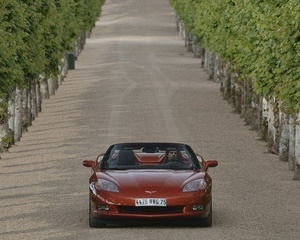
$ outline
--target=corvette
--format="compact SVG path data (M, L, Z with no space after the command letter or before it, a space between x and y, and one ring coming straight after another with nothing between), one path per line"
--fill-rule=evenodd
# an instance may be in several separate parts
M196 155L189 145L178 143L121 143L110 146L107 151L96 158L96 160L87 160L83 161L83 166L92 168L92 174L89 180L89 227L104 227L108 224L113 223L133 221L141 222L139 221L178 220L187 221L194 225L200 225L208 227L212 225L212 180L207 171L209 167L214 167L218 165L217 160L209 160L205 161L200 155Z

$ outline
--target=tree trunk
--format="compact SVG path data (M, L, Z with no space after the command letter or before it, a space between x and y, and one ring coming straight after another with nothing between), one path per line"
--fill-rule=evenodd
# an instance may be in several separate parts
M222 63L221 59L218 59L220 58L216 55L214 59L214 65L213 63L214 68L213 79L216 83L220 83L221 81L221 77L220 77L222 69Z
M22 131L27 131L29 126L31 126L30 115L28 103L29 94L28 93L28 88L24 88L26 89L23 89L23 94L22 109L23 107L22 114Z
M295 142L296 132L296 117L294 116L290 116L289 125L289 146L288 159L289 165L288 169L291 171L294 171L295 167L296 158L295 157L295 148L296 140Z
M289 129L289 115L282 112L280 112L280 116L279 135L279 160L282 161L288 161L289 151Z
M202 50L201 45L196 42L196 37L193 37L193 41L192 50L194 54L194 57L199 58L203 57L202 56Z
M279 154L279 111L278 102L273 98L274 99L270 99L268 105L269 106L268 111L268 150L270 153Z
M300 180L300 113L299 111L297 118L296 132L295 141L296 142L295 147L295 157L296 161L295 162L294 175L294 179L296 180Z
M41 97L44 99L49 99L50 97L48 84L48 80L46 78L42 77L41 77L39 81L40 83L40 87Z
M38 115L37 106L37 99L36 88L35 84L31 82L30 85L30 105L31 117L32 121L35 120L35 119Z
M222 74L221 89L223 97L223 98L229 102L231 98L231 79L230 64L228 63L224 64L223 65Z
M7 111L8 115L7 114L8 119L8 121L7 119L9 129L14 133L15 129L15 123L14 118L15 120L15 101L16 89L14 89L8 96L8 107Z
M260 130L259 132L262 140L267 141L268 137L268 122L269 108L269 104L266 98L265 97L261 97L261 117Z
M40 82L38 81L36 82L35 83L35 87L36 91L35 89L36 97L36 105L37 111L38 113L42 111L42 98L40 88Z
M47 79L47 81L49 93L50 96L55 94L56 86L55 88L55 83L53 77L51 77Z
M209 76L209 79L213 79L214 73L214 63L215 55L208 51L205 51L205 60L204 67L207 72Z
M14 125L14 141L20 141L22 134L22 109L23 111L22 104L23 99L22 92L22 88L21 90L18 86L16 89L15 100L15 108Z
M8 110L5 103L9 102L8 101L7 99L0 99L0 141L0 153L1 153L8 150L14 143L13 134L8 125ZM1 155L0 157L1 159Z

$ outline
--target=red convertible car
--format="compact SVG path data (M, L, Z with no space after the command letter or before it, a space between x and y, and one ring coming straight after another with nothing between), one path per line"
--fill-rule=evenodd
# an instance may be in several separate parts
M209 167L214 167L218 165L217 160L210 160L206 161L200 156L195 154L191 147L185 144L175 143L121 143L110 146L106 152L98 157L95 161L91 160L87 160L83 161L83 165L92 168L92 174L89 180L89 223L90 227L104 227L110 223L125 222L137 220L138 221L179 220L189 222L193 225L212 226L212 180L207 171Z

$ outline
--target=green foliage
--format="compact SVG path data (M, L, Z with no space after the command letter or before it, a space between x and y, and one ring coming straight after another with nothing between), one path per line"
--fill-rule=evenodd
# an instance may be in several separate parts
M295 112L300 110L300 44L300 5L298 0L213 0L170 0L175 10L184 22L189 30L194 34L204 47L215 53L224 60L232 63L235 71L239 72L243 77L250 77L255 80L253 86L256 92L267 97L274 96L283 102L286 109L290 112Z
M0 98L5 92L9 91L10 87L16 84L20 84L23 77L22 67L17 64L20 53L25 47L25 44L21 41L25 34L21 31L18 31L18 28L22 27L24 18L22 17L23 11L20 4L18 4L14 1L4 0L0 2L0 47Z
M74 48L74 41L80 37L86 31L92 28L100 13L104 0L0 0L0 65L0 99L4 97L11 89L17 86L25 86L28 81L36 81L37 77L42 74L48 76L58 74L58 67L65 52Z
M3 101L0 101L0 124L1 124L3 123L5 119L5 115L7 110L7 103Z
M1 145L5 148L3 149L8 149L14 144L14 140L13 136L8 134L9 135L7 135L3 137L2 136L1 143Z

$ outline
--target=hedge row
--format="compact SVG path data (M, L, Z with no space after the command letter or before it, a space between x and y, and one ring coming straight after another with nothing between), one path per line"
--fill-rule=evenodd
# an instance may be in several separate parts
M4 97L10 90L17 86L22 87L26 87L28 81L36 81L41 74L47 77L58 74L60 62L66 51L72 51L74 47L74 42L86 31L91 29L100 14L101 7L105 0L1 0L0 3L0 92L0 99Z
M213 1L209 0L170 0L176 12L183 21L186 27L195 37L200 42L203 47L216 54L223 60L228 61L234 66L234 70L245 78L248 78L257 93L265 97L274 97L283 102L286 111L290 113L296 112L300 110L300 5L298 0L217 0Z

